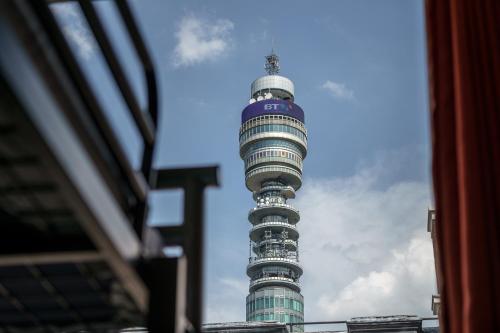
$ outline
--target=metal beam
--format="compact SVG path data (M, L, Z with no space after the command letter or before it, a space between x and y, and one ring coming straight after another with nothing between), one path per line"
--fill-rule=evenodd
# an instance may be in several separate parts
M80 0L78 1L80 6L99 45L118 86L127 105L133 116L144 139L146 144L152 145L154 143L155 135L155 126L149 114L142 112L135 96L129 84L126 76L107 35L92 2Z
M43 253L37 253L17 255L4 255L0 256L0 266L29 265L47 264L66 263L76 263L100 261L104 259L104 256L100 253L96 251L75 251L73 252L65 252Z
M185 188L189 179L194 179L205 186L219 186L218 177L218 166L210 166L208 167L184 168L154 170L153 175L153 188L156 190L180 188Z

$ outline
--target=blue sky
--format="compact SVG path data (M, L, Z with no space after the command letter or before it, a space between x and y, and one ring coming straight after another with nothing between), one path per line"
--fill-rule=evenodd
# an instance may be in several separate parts
M429 182L429 151L427 79L422 1L219 1L160 1L144 0L131 3L152 55L159 81L161 122L155 165L161 167L219 164L221 168L221 188L207 191L205 310L207 322L244 320L245 301L248 285L244 270L248 259L248 222L245 216L254 203L244 185L243 164L238 155L238 133L241 111L248 103L251 82L264 74L264 57L273 46L281 59L281 74L295 81L296 102L304 109L309 136L309 153L304 165L304 186L293 203L301 209L301 260L304 267L303 289L306 320L342 320L353 316L400 313L429 315L431 295L434 291L432 251L426 230L426 210L432 201ZM140 148L135 130L124 112L123 103L112 84L99 51L74 5L55 5L55 10L66 34L92 82L132 161L136 164ZM99 11L123 58L129 76L144 105L144 81L112 5L98 1ZM150 223L173 223L180 218L180 193L154 194Z

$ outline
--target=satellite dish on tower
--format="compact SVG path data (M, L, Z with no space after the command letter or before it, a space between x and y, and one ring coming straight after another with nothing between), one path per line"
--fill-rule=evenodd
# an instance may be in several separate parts
M266 92L268 93L265 93L264 98L266 99L270 99L274 96L269 92Z
M262 101L264 99L263 96L259 95L257 98L257 101Z
M256 99L252 98L249 100L249 104L252 104L256 102Z

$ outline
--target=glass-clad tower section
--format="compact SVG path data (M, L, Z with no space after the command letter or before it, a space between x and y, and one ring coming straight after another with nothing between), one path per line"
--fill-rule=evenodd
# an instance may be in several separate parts
M239 134L240 156L244 161L246 186L252 193L257 206L248 213L249 222L253 225L250 231L250 253L247 274L250 278L249 294L246 303L246 321L274 320L285 323L303 323L304 304L299 282L302 270L299 260L298 242L299 234L296 226L300 218L298 210L289 204L287 200L295 198L295 193L301 186L302 164L307 152L307 133L304 123L304 112L294 101L294 84L288 78L278 75L279 68L278 57L273 53L267 57L266 69L269 74L254 81L251 86L251 98L249 104L242 112L242 123ZM294 326L294 331L303 331L303 326Z

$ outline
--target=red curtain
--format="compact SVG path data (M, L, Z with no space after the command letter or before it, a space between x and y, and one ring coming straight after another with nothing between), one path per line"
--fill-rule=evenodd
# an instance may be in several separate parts
M441 332L489 333L500 332L500 42L500 0L426 0L426 15L433 150L433 174L437 219L436 224L442 276L440 289L442 305L441 312Z

